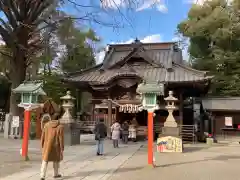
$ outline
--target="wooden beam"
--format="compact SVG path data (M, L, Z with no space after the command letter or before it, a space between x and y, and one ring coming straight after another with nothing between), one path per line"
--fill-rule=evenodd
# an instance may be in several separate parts
M182 91L180 91L179 96L179 100L180 102L179 107L179 111L180 123L179 121L181 127L183 124L183 95Z

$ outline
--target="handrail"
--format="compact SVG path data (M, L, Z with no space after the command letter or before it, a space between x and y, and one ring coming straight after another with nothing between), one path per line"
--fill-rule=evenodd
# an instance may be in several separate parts
M180 127L180 136L181 136L183 141L185 142L189 142L196 143L197 138L196 137L195 130L195 126L193 125L180 125L177 127ZM154 132L157 133L161 134L162 132L162 127L165 125L162 123L157 123L155 124L154 125Z

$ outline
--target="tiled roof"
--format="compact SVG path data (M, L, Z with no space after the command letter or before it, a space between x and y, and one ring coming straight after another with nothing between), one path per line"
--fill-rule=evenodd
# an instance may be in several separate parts
M173 62L177 63L181 63L182 61L182 55L181 51L177 51L175 52L168 50L150 50L146 51L146 53L151 59L157 63L163 64L164 66L164 67L168 68L172 68L172 64Z
M124 66L120 69L114 69L105 71L101 71L99 67L99 69L94 69L91 71L86 72L81 75L77 75L71 76L66 80L70 81L75 82L80 82L80 81L84 82L88 82L94 84L104 84L109 82L120 76L138 76L138 74L135 70L130 67L126 66Z
M13 89L13 92L18 93L33 93L41 95L45 95L47 94L43 91L42 86L44 85L40 82L32 82L28 81L30 82L25 82L19 85L17 88Z
M146 81L167 83L185 82L204 81L213 77L206 76L205 72L196 70L189 67L183 64L182 55L182 51L176 48L174 43L156 43L144 44L139 42L134 44L116 45L111 45L108 51L102 64L96 66L87 70L72 75L65 79L66 81L79 82L85 82L91 84L104 84L112 82L116 78L120 76L136 76L141 78ZM147 62L137 62L133 61L133 59L137 54Z
M138 54L138 52L143 52L154 62L160 65L160 64L164 66L166 68L172 68L172 64L173 62L180 63L182 62L182 57L181 50L176 49L174 50L175 43L171 42L173 43L146 43L148 44L143 43L139 43L135 44L136 43L121 45L110 45L109 50L106 54L103 63L103 69L107 69L118 63L123 60L127 57L131 56L132 53L134 55L133 56ZM137 52L135 53L132 52Z
M234 111L238 110L239 112L240 108L240 105L239 107L240 101L240 97L207 97L205 98L201 98L202 102L203 108L207 110L218 111L230 110Z
M175 63L173 65L173 70L171 71L166 70L168 69L162 68L152 67L151 65L139 66L132 66L131 69L132 70L128 70L124 67L119 69L114 69L103 71L99 69L94 69L85 73L84 73L67 78L67 81L78 82L88 82L92 84L104 84L109 82L115 78L119 76L138 76L147 81L154 82L152 81L159 82L167 82L171 83L180 82L188 82L201 81L212 78L208 76L203 72L192 69L184 65L180 65Z

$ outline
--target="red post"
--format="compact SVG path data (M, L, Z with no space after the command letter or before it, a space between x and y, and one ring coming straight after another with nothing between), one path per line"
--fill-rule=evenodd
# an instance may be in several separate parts
M28 143L29 137L30 121L30 110L25 110L24 113L24 125L23 134L22 149L22 156L26 161L29 160L28 155Z
M148 165L152 165L153 167L153 112L148 112Z

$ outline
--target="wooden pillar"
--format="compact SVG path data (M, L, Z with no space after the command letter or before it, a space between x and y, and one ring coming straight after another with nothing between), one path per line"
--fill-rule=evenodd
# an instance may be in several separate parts
M94 122L95 120L95 112L94 114L95 108L95 104L92 100L91 114L91 121Z
M39 139L41 138L42 131L41 128L41 108L38 108L36 111L36 138Z
M108 118L107 123L108 121L107 125L108 131L107 130L108 136L109 138L111 136L111 132L110 128L112 124L112 101L110 100L108 100Z
M181 91L180 93L180 97L179 98L180 102L179 107L179 125L182 126L183 124L183 95Z
M24 160L27 161L29 160L28 152L29 138L30 125L31 115L31 111L29 109L25 109L24 114L24 126L23 137L22 146L22 150L21 154Z
M148 115L148 165L154 166L153 161L153 138L154 140L153 135L153 112L150 112L149 110Z
M119 107L116 106L115 111L115 116L116 120L120 120L119 113Z
M81 112L81 111L80 107L81 109L80 105L81 99L79 102L80 96L79 97L80 94L79 89L76 89L76 112Z

